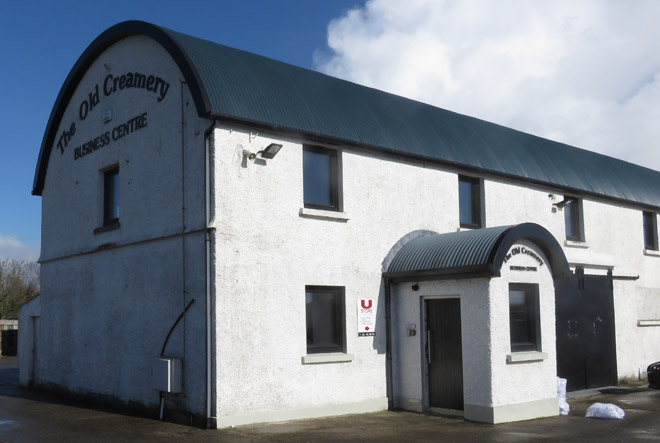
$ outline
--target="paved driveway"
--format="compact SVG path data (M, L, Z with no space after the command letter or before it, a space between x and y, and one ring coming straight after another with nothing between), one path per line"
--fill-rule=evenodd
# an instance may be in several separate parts
M642 386L632 388L606 390L587 397L569 399L572 413L568 416L497 425L473 423L458 419L402 412L385 412L261 425L244 426L223 430L205 430L144 418L128 416L120 413L89 408L83 404L64 401L54 396L17 387L17 359L13 357L0 357L0 442L170 442L244 442L259 441L282 442L333 441L412 441L487 442L607 442L660 441L660 390L651 390ZM617 404L626 411L625 420L604 420L583 418L587 407L595 401Z

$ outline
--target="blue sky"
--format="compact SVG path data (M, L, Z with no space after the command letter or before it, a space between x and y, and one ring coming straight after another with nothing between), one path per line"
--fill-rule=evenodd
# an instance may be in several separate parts
M327 26L331 19L338 17L353 6L363 4L362 0L298 0L270 1L266 0L214 1L158 1L114 0L110 2L84 1L37 1L23 0L19 2L3 1L0 6L0 54L3 66L0 70L0 87L2 91L2 103L0 107L1 151L0 170L0 236L17 238L21 244L34 247L40 245L41 198L31 195L34 172L44 130L59 90L74 63L87 46L103 31L116 23L127 20L144 20L179 31L312 69L314 51L325 49Z
M0 257L36 259L40 248L40 197L30 196L35 167L45 126L61 85L80 54L104 30L121 21L137 19L325 73L472 116L660 170L660 51L656 50L660 35L660 0L578 0L528 1L500 0L192 0L45 1L6 2L0 0L0 88L2 100L0 110Z

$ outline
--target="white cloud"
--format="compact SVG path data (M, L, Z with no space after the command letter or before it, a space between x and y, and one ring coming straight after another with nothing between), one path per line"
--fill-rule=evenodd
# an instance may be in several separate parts
M545 137L610 155L660 170L660 149L655 149L660 137L660 52L656 49L660 36L660 1L575 0L532 1L494 0L369 0L363 8L356 8L330 23L328 29L329 53L314 54L317 69L332 75Z
M16 235L5 236L0 234L0 259L8 259L23 260L32 262L36 262L39 257L40 251L40 246L28 246L23 244Z

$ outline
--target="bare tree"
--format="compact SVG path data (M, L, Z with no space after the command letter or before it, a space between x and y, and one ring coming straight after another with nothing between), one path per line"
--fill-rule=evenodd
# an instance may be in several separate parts
M0 319L14 319L18 317L18 311L21 306L40 293L39 274L40 270L39 263L4 259L0 259Z

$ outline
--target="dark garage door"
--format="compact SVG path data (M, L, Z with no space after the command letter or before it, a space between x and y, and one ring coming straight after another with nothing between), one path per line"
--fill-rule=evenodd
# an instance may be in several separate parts
M556 297L557 372L560 377L567 379L567 390L570 391L616 385L617 381L615 332L612 281L610 277L586 275L580 272L565 279L555 281Z

